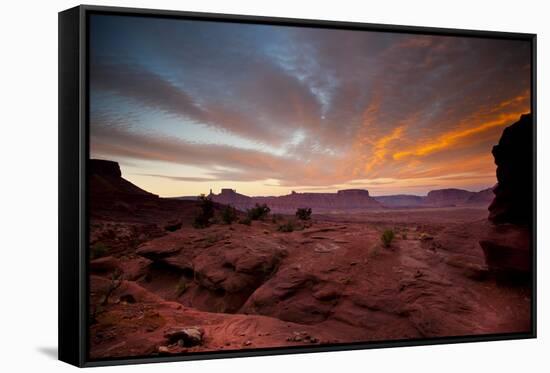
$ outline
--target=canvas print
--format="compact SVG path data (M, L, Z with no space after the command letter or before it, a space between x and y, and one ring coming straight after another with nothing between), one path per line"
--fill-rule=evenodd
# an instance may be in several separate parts
M316 346L531 332L532 321L533 134L530 42L521 40L207 21L173 18L94 14L89 17L89 156L87 172L89 214L88 277L88 351L90 359L166 356L210 352Z

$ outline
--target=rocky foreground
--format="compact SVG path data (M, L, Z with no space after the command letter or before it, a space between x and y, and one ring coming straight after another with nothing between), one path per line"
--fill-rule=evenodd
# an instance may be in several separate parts
M91 297L92 301L91 356L95 358L226 350L413 338L519 332L530 329L530 291L528 286L502 283L487 268L478 240L486 231L486 211L481 209L442 209L345 216L317 216L303 230L286 233L277 231L277 224L269 220L255 221L250 224L214 225L205 229L195 229L190 224L139 244L136 248L117 255L102 257L91 261ZM398 236L388 249L380 243L380 234L391 223ZM201 336L194 339L169 337L174 330Z

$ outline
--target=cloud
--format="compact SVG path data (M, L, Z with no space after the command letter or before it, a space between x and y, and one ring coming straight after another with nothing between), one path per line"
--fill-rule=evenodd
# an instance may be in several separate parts
M508 40L266 26L139 19L128 19L124 23L104 18L92 24L91 73L91 154L134 163L134 170L148 162L139 173L174 181L205 182L212 180L252 182L270 179L285 187L322 188L365 180L431 178L443 181L445 176L462 174L472 180L495 171L490 149L498 140L503 127L514 122L522 113L530 110L530 51L528 43ZM188 165L201 168L201 175L167 175L154 169L150 163ZM189 121L238 139L231 143L196 132L191 143ZM239 139L253 143L254 149L239 145ZM160 126L166 118L175 119L170 126Z
M174 181L198 182L211 182L216 180L216 179L204 177L197 177L175 176L167 175L155 174L138 174L136 175L168 179Z
M469 138L496 127L500 127L511 124L518 119L523 112L502 114L493 119L483 122L477 126L454 131L450 131L439 136L435 139L413 147L406 150L399 151L393 154L393 160L399 160L411 156L423 156L448 149L459 144L463 144Z

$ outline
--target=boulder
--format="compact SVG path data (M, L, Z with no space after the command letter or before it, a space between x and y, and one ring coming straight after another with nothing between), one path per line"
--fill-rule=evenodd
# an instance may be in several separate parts
M121 269L120 261L112 256L108 256L95 259L90 261L89 268L92 273L102 273L104 274L122 270Z
M171 343L175 343L182 344L188 347L199 345L201 345L203 341L204 331L201 327L192 326L194 327L172 328L164 332L164 337Z
M527 227L510 224L502 224L498 225L493 225L490 229L487 237L479 242L483 250L488 267L493 271L498 272L510 272L529 273L531 270L531 253L530 249L531 243L531 232Z

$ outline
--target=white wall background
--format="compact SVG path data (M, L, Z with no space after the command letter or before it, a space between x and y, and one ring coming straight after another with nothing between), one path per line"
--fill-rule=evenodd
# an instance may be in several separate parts
M0 370L4 372L29 371L67 371L73 368L56 360L57 338L57 12L78 4L74 1L3 1L0 28L0 98L0 160L1 164L0 199ZM547 165L550 161L548 100L550 60L550 24L545 0L507 1L503 0L407 1L376 0L372 1L290 1L226 0L148 1L142 0L110 1L90 0L93 4L241 14L476 29L538 33L538 136L539 162L538 175L539 243L538 290L539 338L534 340L481 343L279 356L107 368L117 372L169 371L204 372L293 372L297 371L334 372L354 371L451 372L510 372L547 371L550 367L548 272L548 246L549 174Z

